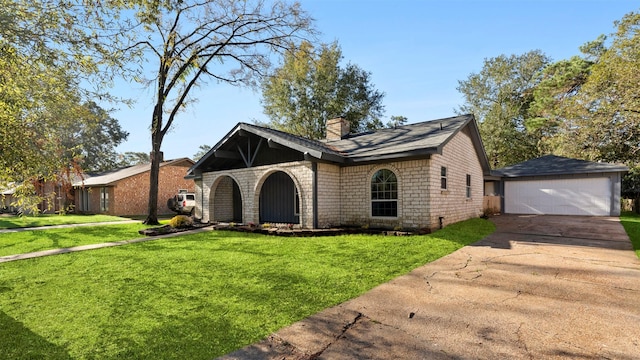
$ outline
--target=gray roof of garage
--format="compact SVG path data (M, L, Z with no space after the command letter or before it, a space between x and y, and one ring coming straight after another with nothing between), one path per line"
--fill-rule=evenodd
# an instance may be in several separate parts
M628 171L628 167L618 164L594 162L551 155L541 157L523 162L510 166L494 170L490 174L507 178L514 177L538 176L557 175L571 175L580 174L607 173L624 172Z

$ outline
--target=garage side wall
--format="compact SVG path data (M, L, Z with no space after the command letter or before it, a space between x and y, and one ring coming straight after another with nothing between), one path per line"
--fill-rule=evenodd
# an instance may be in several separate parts
M434 155L432 159L428 191L431 197L431 207L430 220L436 229L442 221L442 226L482 215L483 209L483 202L484 184L483 171L467 127L454 136L444 147L441 154ZM441 171L442 166L446 168L446 189L442 189L441 184L442 180ZM470 175L471 185L471 196L467 198L467 175Z

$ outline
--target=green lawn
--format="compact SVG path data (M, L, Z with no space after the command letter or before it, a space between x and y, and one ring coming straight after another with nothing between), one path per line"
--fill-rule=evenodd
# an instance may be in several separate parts
M0 217L0 229L5 229L31 227L58 225L69 224L76 224L98 222L120 221L129 220L128 218L106 215L72 215L42 214L44 215L32 216L4 216Z
M357 296L382 283L482 238L495 230L491 222L481 219L472 219L446 228L428 236L368 236L360 235L329 237L286 238L234 232L214 231L117 247L0 264L0 359L211 359L252 343L281 328L321 310Z
M67 248L82 245L127 240L143 237L145 236L138 234L138 230L150 227L139 222L131 224L122 224L87 226L69 228L34 230L27 230L18 232L0 233L0 256L4 256L60 248Z
M634 249L638 257L640 258L640 214L635 213L631 212L625 212L620 216L620 220L632 243Z

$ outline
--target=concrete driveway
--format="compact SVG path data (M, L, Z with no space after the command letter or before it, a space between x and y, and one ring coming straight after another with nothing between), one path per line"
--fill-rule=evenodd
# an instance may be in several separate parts
M617 218L557 216L524 216L504 215L491 219L497 224L497 231L485 239L382 285L357 298L322 312L277 332L261 342L227 355L223 359L565 359L638 359L640 355L640 262L632 250L630 242Z

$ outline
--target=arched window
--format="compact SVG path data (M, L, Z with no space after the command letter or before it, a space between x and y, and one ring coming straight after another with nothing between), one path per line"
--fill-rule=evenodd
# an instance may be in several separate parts
M398 195L398 184L396 175L391 170L385 169L381 169L374 174L371 181L371 214L375 217L397 217L398 207L397 203Z

